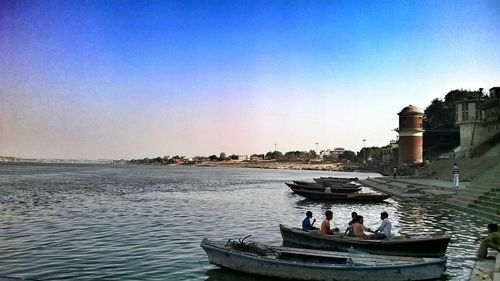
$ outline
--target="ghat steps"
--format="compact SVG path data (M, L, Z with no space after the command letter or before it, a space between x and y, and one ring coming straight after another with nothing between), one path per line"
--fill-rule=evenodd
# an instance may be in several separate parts
M452 207L463 210L487 221L496 222L500 222L500 157L486 157L467 159L454 159L438 161L425 169L424 172L430 175L424 178L421 172L420 177L403 179L399 178L395 180L390 177L377 178L369 179L363 182L367 185L383 192L388 193L403 200L416 200L439 201L444 203ZM456 161L459 164L461 181L460 188L456 189L452 187L452 179L451 168Z

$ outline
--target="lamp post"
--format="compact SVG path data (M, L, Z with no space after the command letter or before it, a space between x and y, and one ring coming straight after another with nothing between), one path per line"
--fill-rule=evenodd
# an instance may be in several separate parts
M365 145L366 139L363 139L363 164L367 163L366 162L366 152Z
M317 156L318 154L318 144L320 143L316 142L315 145L316 145L316 149L315 150Z

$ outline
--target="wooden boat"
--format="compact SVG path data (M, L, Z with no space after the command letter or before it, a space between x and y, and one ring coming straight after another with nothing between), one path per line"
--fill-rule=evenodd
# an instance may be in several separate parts
M293 180L293 183L300 185L307 185L320 186L324 187L326 186L322 183L315 182L301 181Z
M406 237L397 237L381 240L367 240L351 237L347 237L341 234L335 235L323 235L317 232L306 232L299 228L293 228L280 224L280 232L285 245L327 250L342 251L347 251L352 250L375 254L401 256L426 257L437 257L445 255L449 243L452 235L442 233L442 234L414 236Z
M294 180L293 182L298 185L303 185L321 187L341 188L357 188L362 186L361 184L357 183L344 183L340 182L336 183L332 182L328 183L329 182L319 182L321 183L316 182L296 181Z
M337 188L325 187L321 185L308 184L306 185L297 184L289 183L285 182L285 184L293 190L294 188L297 189L310 190L314 191L325 192L325 189L329 188L330 192L339 193L350 193L359 192L361 189L361 187L357 187L341 188Z
M344 183L355 182L359 180L356 176L356 178L347 178L329 177L322 177L318 178L313 178L314 181L318 183L326 183L330 182L331 183Z
M309 199L334 200L341 201L363 201L378 202L382 201L391 197L392 196L387 194L369 193L350 193L330 192L310 190L303 189L301 188L297 188L289 186L292 191L297 194L301 196L305 197Z
M363 254L335 252L285 247L270 247L263 244L232 240L226 241L214 241L204 238L200 245L206 253L210 263L225 268L245 273L276 278L304 280L371 281L377 280L394 281L435 279L441 277L445 270L446 264L446 257L438 258L426 258L379 256Z

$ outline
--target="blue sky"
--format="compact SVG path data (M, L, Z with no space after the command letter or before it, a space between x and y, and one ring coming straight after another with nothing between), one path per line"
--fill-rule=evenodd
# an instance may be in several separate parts
M367 139L366 146L383 146L397 136L390 130L397 127L397 113L409 103L424 108L436 97L443 97L448 91L459 88L472 89L500 86L500 17L500 2L492 1L1 1L0 9L0 155L28 157L97 158L134 158L173 154L192 155L265 153L277 145L279 151L314 149L317 141L319 149L342 147L356 151L362 147L362 139Z

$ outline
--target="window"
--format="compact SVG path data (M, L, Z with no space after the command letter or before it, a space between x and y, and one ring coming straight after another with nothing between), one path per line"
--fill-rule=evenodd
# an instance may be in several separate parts
M462 121L466 121L469 120L468 108L468 104L469 103L466 102L462 103Z

